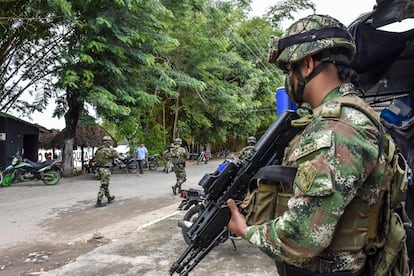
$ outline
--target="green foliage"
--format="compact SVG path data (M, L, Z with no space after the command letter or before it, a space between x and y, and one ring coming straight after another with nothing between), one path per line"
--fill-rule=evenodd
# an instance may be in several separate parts
M171 0L151 1L129 0L44 0L30 1L16 0L7 2L0 12L3 17L17 14L20 19L0 19L0 33L4 39L0 41L0 60L2 67L0 78L0 109L5 110L13 107L22 110L32 109L42 110L51 98L56 98L56 115L66 114L66 123L74 127L79 116L88 116L84 108L85 103L92 105L108 130L120 141L126 140L132 149L143 139L151 152L160 154L174 136L179 136L192 143L210 143L222 146L231 141L243 143L249 135L259 136L275 118L275 89L283 84L283 78L279 71L267 62L267 47L269 36L281 33L278 23L300 9L314 9L313 3L308 0L295 1L287 0L280 2L271 8L267 18L247 18L250 0L219 1L197 0ZM19 99L23 91L39 91L33 104ZM16 82L10 82L17 71L20 77ZM28 83L33 90L28 89L21 83Z
M34 110L43 110L51 98L58 95L59 91L56 91L54 86L55 82L52 78L52 72L56 71L56 66L59 62L58 50L60 47L60 42L65 33L53 27L57 19L49 11L49 1L43 0L15 0L11 1L1 1L0 18L0 110L6 112L13 109L25 114L29 114ZM23 98L29 98L28 101Z
M311 13L314 13L316 9L314 3L310 0L284 0L278 2L267 11L267 17L272 23L275 28L280 29L281 27L280 23L285 19L294 20L294 14L300 11L307 10L311 10Z

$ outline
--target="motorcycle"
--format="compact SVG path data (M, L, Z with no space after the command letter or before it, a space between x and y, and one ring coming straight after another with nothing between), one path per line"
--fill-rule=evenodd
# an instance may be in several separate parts
M207 164L209 160L209 153L206 151L201 151L200 154L197 159L197 165L199 165L201 163Z
M42 180L44 184L49 185L55 185L59 182L60 178L60 174L59 161L54 159L41 162L37 162L22 158L19 153L15 153L17 154L13 156L11 164L7 166L3 172L3 180L0 185L4 187L9 186L15 182L19 181L23 182L37 180Z
M145 162L144 167L148 167L150 171L151 170L157 170L157 169L159 166L159 162L160 158L159 154L150 154L148 157L148 162Z
M178 225L182 230L182 234L185 242L188 246L191 242L186 234L187 230L191 227L192 223L197 219L199 215L205 208L205 202L206 198L203 190L193 189L187 190L180 190L180 197L182 200L179 205L178 210L187 210L182 220L178 220Z
M127 155L123 153L120 153L118 159L117 157L114 161L114 165L115 169L117 167L121 169L127 169L128 173L136 173L138 170L137 164L135 161L135 157L132 155Z
M178 221L178 225L181 229L184 240L187 245L191 245L191 241L187 233L188 230L197 219L200 214L204 211L208 204L208 199L205 194L205 190L193 189L187 190L180 190L180 197L182 200L179 205L178 209L181 210L187 210L187 211L182 219ZM235 251L237 249L235 241L236 240L242 239L228 230L223 235L218 242L222 243L229 239L230 239L232 243Z

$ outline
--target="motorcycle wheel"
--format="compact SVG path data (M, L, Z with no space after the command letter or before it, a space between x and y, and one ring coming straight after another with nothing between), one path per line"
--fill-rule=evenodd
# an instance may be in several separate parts
M152 161L148 163L149 169L149 170L153 170L152 171L157 169L158 167L158 162L156 161Z
M44 173L42 179L43 183L47 185L55 185L59 182L60 178L60 174L57 171L53 170L49 170Z
M137 173L138 170L137 165L136 163L128 165L127 164L127 169L128 173Z
M198 218L202 211L202 209L200 206L196 205L192 207L186 212L183 219L186 221L193 222ZM182 229L182 233L184 240L185 241L187 245L191 245L191 241L189 237L187 235L188 228L183 227Z
M10 185L14 183L15 179L15 173L11 172L10 173L6 173L3 178L3 182L2 180L1 185L3 187L11 186Z

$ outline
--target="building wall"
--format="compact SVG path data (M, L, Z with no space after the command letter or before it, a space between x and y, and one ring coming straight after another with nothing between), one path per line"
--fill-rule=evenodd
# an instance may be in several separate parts
M33 161L37 161L38 151L38 134L39 130L36 126L13 117L6 114L0 114L0 168L3 169L9 164L10 164L12 156L19 152L23 158L27 158Z

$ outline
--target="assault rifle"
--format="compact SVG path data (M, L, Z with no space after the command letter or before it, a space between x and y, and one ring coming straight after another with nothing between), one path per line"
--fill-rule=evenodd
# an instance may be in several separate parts
M299 117L294 111L287 111L283 112L279 118L273 123L259 140L250 154L244 161L235 163L229 160L224 161L215 172L209 174L205 174L199 183L204 188L206 195L208 204L186 233L192 243L171 267L169 272L171 276L175 273L182 275L187 275L215 246L225 241L227 237L227 225L230 219L231 215L226 203L229 198L237 200L243 200L247 192L249 182L260 168L267 166L281 164L284 154L284 150L290 140L303 128L297 128L291 127L291 121Z

